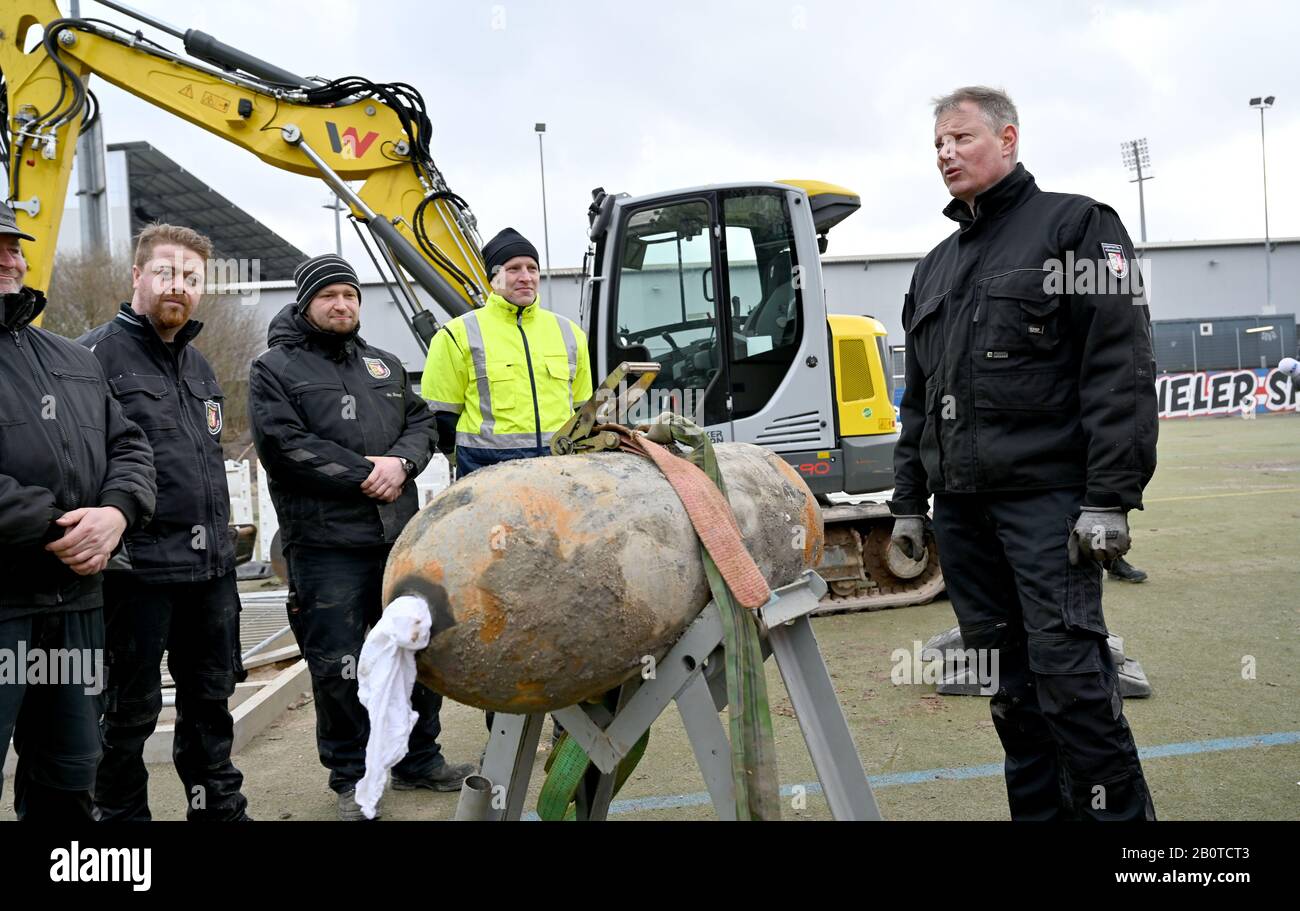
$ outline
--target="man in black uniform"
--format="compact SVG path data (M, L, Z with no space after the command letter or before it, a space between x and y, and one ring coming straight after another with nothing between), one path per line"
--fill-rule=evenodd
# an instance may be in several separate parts
M93 351L126 415L144 430L153 449L159 488L154 520L125 538L122 557L110 565L104 577L109 676L103 731L105 748L95 787L96 807L104 821L150 821L144 745L155 728L162 708L161 665L165 650L176 692L173 761L184 789L187 819L201 821L239 821L247 819L241 772L232 764L233 720L227 702L245 675L240 658L239 603L222 443L224 397L210 364L191 344L204 325L190 318L203 293L206 265L212 250L209 239L186 227L155 223L140 233L134 258L132 301L122 304L115 318L78 340Z
M34 239L17 228L13 211L0 204L0 435L0 647L9 671L0 674L0 769L12 734L19 759L15 779L15 808L19 819L70 822L93 819L92 790L101 750L98 726L104 639L102 572L127 529L148 521L154 507L155 479L150 448L140 428L124 417L94 356L79 345L32 325L47 303L41 293L22 285L28 269L18 239ZM64 667L81 679L62 679ZM34 656L45 658L38 674ZM61 651L69 660L54 660Z
M953 200L944 211L959 227L917 265L902 311L907 343L901 436L895 454L894 544L908 556L921 554L928 497L934 495L933 525L947 588L967 647L998 650L999 687L991 702L992 718L1006 753L1005 773L1013 819L1154 819L1154 811L1118 690L1101 607L1100 561L1121 556L1130 547L1126 511L1137 508L1155 467L1157 415L1149 315L1138 288L1131 240L1113 209L1082 196L1041 192L1018 159L1018 118L1009 97L997 90L971 86L936 101L935 146L938 166Z
M369 718L358 697L357 667L366 632L381 616L382 576L391 545L418 509L414 478L429 464L437 439L434 416L412 389L399 358L369 345L359 336L360 285L354 270L340 257L325 254L304 262L294 273L299 296L270 322L268 349L252 363L249 396L254 442L268 474L290 577L290 622L310 668L317 715L318 752L344 821L362 820L354 789L364 774ZM439 746L441 696L416 683L411 701L418 715L405 758L391 770L394 789L457 790L473 765L447 763Z

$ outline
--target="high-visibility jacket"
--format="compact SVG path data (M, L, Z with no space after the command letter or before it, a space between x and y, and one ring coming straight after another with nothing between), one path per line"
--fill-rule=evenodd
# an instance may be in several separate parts
M549 446L551 435L567 421L577 406L591 397L593 391L585 332L573 321L541 308L537 300L521 309L495 293L491 293L485 306L447 322L431 341L420 390L432 410L457 414L456 447L495 450Z

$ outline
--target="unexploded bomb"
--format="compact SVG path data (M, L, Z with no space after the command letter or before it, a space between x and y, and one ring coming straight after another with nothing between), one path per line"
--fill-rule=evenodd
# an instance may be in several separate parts
M419 680L436 691L478 708L515 713L551 711L596 696L642 671L649 655L658 660L711 598L701 561L699 540L676 493L651 461L634 453L606 452L508 462L475 472L440 493L409 523L390 553L384 580L384 603L409 593L427 600L434 624L430 645L416 655ZM815 499L797 473L777 455L751 444L717 444L715 451L736 521L758 568L774 589L820 563L823 546L822 520Z

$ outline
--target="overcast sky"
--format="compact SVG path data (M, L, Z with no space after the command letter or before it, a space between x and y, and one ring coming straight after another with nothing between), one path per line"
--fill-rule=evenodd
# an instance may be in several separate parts
M843 184L862 195L863 208L831 233L830 255L924 251L953 228L939 213L948 199L934 162L930 98L963 84L982 83L1005 87L1019 107L1022 161L1045 189L1087 194L1114 206L1138 240L1138 193L1121 161L1121 141L1147 137L1155 179L1146 182L1147 238L1154 241L1263 237L1259 114L1247 105L1249 96L1274 94L1278 102L1266 115L1271 236L1300 236L1300 172L1287 157L1300 147L1300 10L1293 5L1244 2L1093 3L884 3L664 0L648 3L519 0L436 2L409 0L134 0L133 5L182 28L197 28L299 74L409 82L423 92L434 124L433 154L451 185L474 209L485 239L508 224L543 246L536 121L544 121L551 260L557 268L581 263L591 188L639 194L713 182L811 178ZM265 166L251 155L97 80L107 142L146 140L308 253L334 249L334 229L324 184ZM82 14L128 24L130 20L92 0L82 0ZM346 233L344 252L360 265L365 256ZM175 50L180 42L145 28Z

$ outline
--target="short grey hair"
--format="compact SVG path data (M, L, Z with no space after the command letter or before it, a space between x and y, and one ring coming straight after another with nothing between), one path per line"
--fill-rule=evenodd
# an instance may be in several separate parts
M933 99L934 109L934 116L936 120L944 114L958 109L963 102L971 102L979 108L992 131L996 133L1009 124L1018 127L1018 115L1016 107L1007 93L1001 89L984 86L963 86L946 95Z

